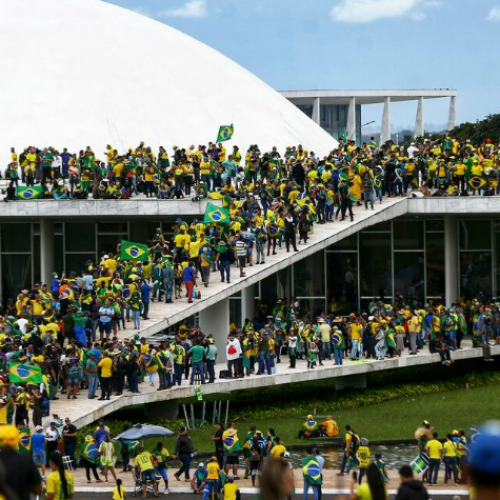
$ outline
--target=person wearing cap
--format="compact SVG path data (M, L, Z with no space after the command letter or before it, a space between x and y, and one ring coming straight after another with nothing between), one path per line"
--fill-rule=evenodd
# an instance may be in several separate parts
M190 483L193 492L197 493L201 491L201 487L205 482L208 472L204 462L200 462L197 468L194 473Z
M61 432L61 435L63 439L64 449L65 455L69 456L72 462L75 471L77 467L77 463L75 455L77 443L77 430L76 426L72 423L70 418L66 417L64 420L64 425Z
M2 471L2 480L0 486L0 490L7 500L14 498L21 500L30 500L30 495L41 495L43 491L43 486L42 479L32 458L28 456L22 455L17 452L20 438L18 429L11 425L2 425L0 428L0 467Z
M35 432L31 437L33 460L36 466L41 468L42 477L45 481L46 463L46 456L45 445L46 439L44 435L42 426L36 426Z
M359 471L358 484L361 484L364 476L367 472L368 468L370 464L370 451L368 446L369 442L367 438L361 438L361 444L357 451L357 458L359 462Z
M49 425L45 430L45 440L47 448L46 452L47 458L53 452L57 451L58 441L60 437L60 434L56 426L56 421L52 420ZM47 463L48 466L48 460Z
M201 493L203 491L205 498L205 493L208 493L207 498L218 498L219 493L220 489L221 475L220 476L221 471L216 457L213 455L206 465L206 470L207 474L203 482L198 489L198 493Z

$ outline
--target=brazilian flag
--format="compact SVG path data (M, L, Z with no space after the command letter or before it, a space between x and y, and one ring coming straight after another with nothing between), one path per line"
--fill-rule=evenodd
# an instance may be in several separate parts
M83 443L80 452L80 456L84 458L88 461L93 464L98 464L100 458L99 449L96 443L92 439L91 441L87 441Z
M19 435L20 439L19 444L19 453L22 454L26 455L31 454L31 450L32 444L31 439L31 435L30 431L28 427L24 427L20 430Z
M40 367L36 365L30 365L11 362L9 364L9 376L10 382L16 383L41 384L43 381L42 372Z
M147 245L121 240L121 250L120 257L123 261L127 260L131 260L147 262L150 259L148 254L149 250Z
M307 457L302 460L302 471L305 483L309 485L317 486L321 485L321 469L319 464L317 460L313 457Z
M223 443L224 451L227 453L231 453L239 451L241 449L241 445L238 438L237 433L231 433L230 431L226 431L224 436L223 437Z
M227 209L219 207L208 202L206 209L204 217L204 224L211 223L226 225L230 223L229 211Z
M42 198L43 194L43 190L42 186L18 186L16 189L16 199L21 200L34 200Z
M487 181L482 176L474 175L468 181L469 186L474 190L479 190L483 188L487 183Z
M219 127L219 130L216 143L217 142L221 142L226 141L231 139L234 132L234 128L233 124L230 125L223 125Z
M338 330L336 330L332 335L332 341L335 347L340 349L344 348L344 341L342 333Z

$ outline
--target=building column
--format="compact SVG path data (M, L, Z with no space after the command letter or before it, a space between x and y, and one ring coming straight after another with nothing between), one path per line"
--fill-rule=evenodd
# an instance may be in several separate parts
M312 119L313 121L319 125L320 125L320 98L316 97L313 102Z
M459 243L458 238L458 221L457 217L445 214L444 222L445 278L445 289L446 307L449 307L457 301L459 293L458 292L458 277L459 273L458 252L458 247Z
M391 138L390 114L390 109L391 99L389 96L385 98L383 111L381 131L380 140L380 144L383 144Z
M199 325L202 332L206 335L210 334L213 336L218 352L218 362L225 362L225 349L229 332L230 319L229 304L229 298L225 298L213 305L203 310L199 314Z
M52 276L52 272L54 272L54 223L52 220L42 219L40 221L40 254L41 260L40 265L42 282L48 284L49 288L51 283Z
M346 126L347 132L347 140L356 140L356 98L352 96L349 100L347 115L347 122Z
M451 96L450 99L449 113L447 131L452 130L456 125L456 96Z
M424 135L423 109L424 99L423 97L419 97L418 102L416 120L414 135L414 138L421 137Z
M255 285L251 285L241 290L241 324L243 325L245 319L249 319L253 321L255 314Z

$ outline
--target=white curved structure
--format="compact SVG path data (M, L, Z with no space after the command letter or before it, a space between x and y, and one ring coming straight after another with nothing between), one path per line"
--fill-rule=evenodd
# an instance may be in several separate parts
M216 141L219 125L234 124L235 134L226 145L238 144L241 150L256 142L264 151L276 144L282 151L287 145L303 144L306 149L323 155L336 145L336 141L277 92L240 66L209 47L166 25L128 10L97 0L0 0L0 50L3 70L0 74L0 148L5 152L10 145L20 149L28 145L66 147L75 150L90 145L99 156L108 142L121 151L142 141L156 149L160 145L170 148L174 144L185 147Z

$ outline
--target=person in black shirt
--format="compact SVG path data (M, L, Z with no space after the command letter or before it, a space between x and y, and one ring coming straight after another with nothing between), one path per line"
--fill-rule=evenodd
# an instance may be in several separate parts
M62 430L62 435L64 447L65 454L71 458L73 464L73 468L76 469L77 465L75 455L77 443L77 428L72 424L70 419L67 416L65 419L65 424Z
M222 438L224 430L224 427L222 423L218 422L216 425L216 431L212 439L214 441L215 449L215 455L220 468L223 469L224 453L223 442Z
M1 492L5 498L15 498L21 500L30 500L30 495L41 495L43 490L42 479L35 464L30 456L21 455L15 451L19 443L19 431L12 425L0 426L0 478Z

